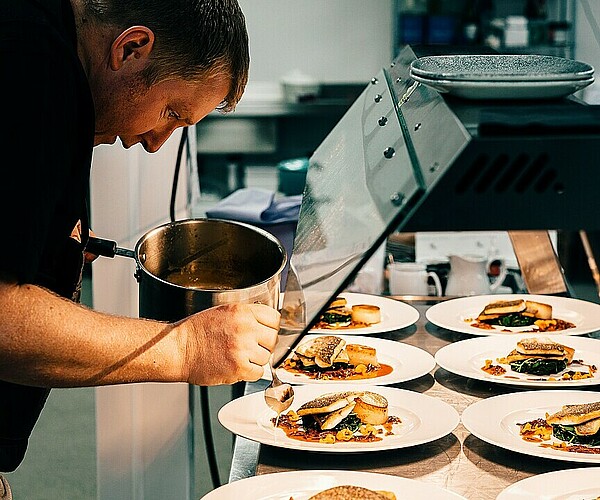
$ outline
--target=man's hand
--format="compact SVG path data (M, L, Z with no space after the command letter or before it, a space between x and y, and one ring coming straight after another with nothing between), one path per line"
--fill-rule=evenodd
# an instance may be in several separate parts
M182 353L184 377L189 383L199 385L210 385L229 384L241 381L256 381L263 375L263 366L267 364L276 343L280 317L279 313L271 307L259 304L226 304L205 310L179 322L176 328L181 330Z

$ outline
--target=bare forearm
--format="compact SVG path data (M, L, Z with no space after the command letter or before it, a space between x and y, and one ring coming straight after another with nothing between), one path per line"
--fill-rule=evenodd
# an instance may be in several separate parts
M28 385L55 387L91 386L146 381L159 381L164 382L183 381L182 368L182 342L177 338L178 332L172 325L158 322L102 314L59 297L37 286L0 283L0 309L2 318L0 322L0 379Z

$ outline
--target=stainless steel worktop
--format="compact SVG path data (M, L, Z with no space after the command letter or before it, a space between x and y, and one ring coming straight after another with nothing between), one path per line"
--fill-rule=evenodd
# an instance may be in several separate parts
M400 476L436 485L462 495L470 500L492 500L507 486L527 477L540 473L587 466L585 464L531 457L490 445L471 435L460 423L452 433L431 443L403 449L361 454L323 454L285 449L258 444L243 438L236 438L229 482L256 475L295 470L335 469L368 471ZM399 388L411 390L439 398L453 406L460 414L470 404L487 397L510 392L518 392L518 388L477 381L452 374L437 366L428 374L418 379L393 386ZM423 349L432 354L449 343L471 337L464 334L450 332L432 325L425 318L426 305L415 305L421 316L418 322L411 327L375 336L400 341ZM266 384L265 380L246 385L246 393L264 389Z

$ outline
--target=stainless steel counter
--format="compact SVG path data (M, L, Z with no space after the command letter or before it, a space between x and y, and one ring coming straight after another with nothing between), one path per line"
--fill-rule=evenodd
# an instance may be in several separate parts
M236 438L230 477L230 482L251 476L293 470L330 469L356 470L388 474L414 479L448 489L471 500L492 500L507 486L527 477L540 473L587 466L584 464L531 457L490 445L471 435L460 423L453 433L433 442L409 448L361 454L323 454L284 449L258 444L243 438ZM412 390L438 398L450 404L460 413L470 404L487 397L510 392L518 392L518 388L472 380L452 374L437 366L428 374L416 380L394 385L399 388ZM416 324L408 328L375 336L400 341L423 349L432 354L449 343L472 337L438 328L425 320L426 305L415 305L421 316ZM263 389L267 384L263 381L246 385L246 393Z

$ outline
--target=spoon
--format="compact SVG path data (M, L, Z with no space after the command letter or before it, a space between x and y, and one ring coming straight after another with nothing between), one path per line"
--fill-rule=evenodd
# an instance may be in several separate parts
M276 427L281 413L290 407L294 398L294 392L292 386L287 383L283 383L279 378L273 365L273 357L271 356L269 363L269 365L272 377L272 381L265 390L264 395L265 401L268 407L277 413L277 417L275 425Z

